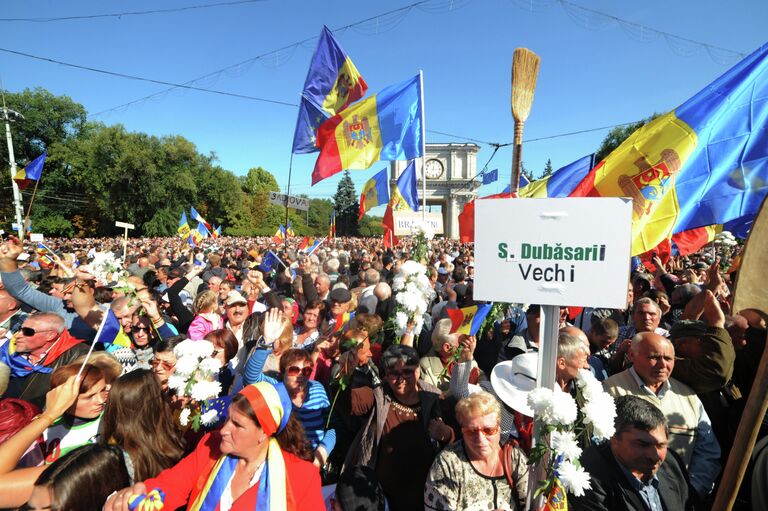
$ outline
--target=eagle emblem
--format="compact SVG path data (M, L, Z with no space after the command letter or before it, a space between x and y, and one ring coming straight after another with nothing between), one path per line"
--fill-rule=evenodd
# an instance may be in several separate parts
M367 116L363 116L361 120L358 115L354 115L351 121L344 121L343 128L344 138L348 145L355 149L363 149L368 143L372 142L372 136L369 121Z
M652 166L644 156L633 162L640 172L632 176L623 174L619 178L619 185L624 193L633 199L633 211L638 217L651 214L654 205L660 201L674 184L672 179L680 170L682 164L678 154L672 149L666 149L661 152L661 160Z

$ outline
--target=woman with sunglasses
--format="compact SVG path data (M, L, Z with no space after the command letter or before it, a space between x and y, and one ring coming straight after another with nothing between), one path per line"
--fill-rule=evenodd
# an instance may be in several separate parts
M489 393L482 391L458 401L455 410L457 419L461 425L462 439L444 449L437 457L431 467L424 492L424 507L428 510L457 509L490 509L508 511L524 510L528 481L528 469L526 456L519 447L507 443L503 449L500 444L501 434L501 410L499 402Z
M363 386L351 389L351 414L367 417L365 426L361 428L344 463L345 467L367 465L374 469L392 509L423 509L424 485L431 465L438 451L454 439L453 430L442 422L439 401L440 393L439 389L419 380L419 356L412 347L400 344L391 346L382 354L381 371L384 385L375 387Z
M296 417L303 426L314 452L314 463L318 468L323 466L335 445L336 437L334 428L326 429L330 407L330 403L322 383L309 379L314 369L310 353L301 349L289 349L281 355L279 363L279 378L285 386L291 400ZM263 381L275 384L279 381L263 374L264 364L270 351L264 345L256 347L245 366L244 381L246 385ZM279 331L279 325L282 321L280 312L272 308L265 316L264 326L265 342L268 346L272 338L267 336L274 331Z

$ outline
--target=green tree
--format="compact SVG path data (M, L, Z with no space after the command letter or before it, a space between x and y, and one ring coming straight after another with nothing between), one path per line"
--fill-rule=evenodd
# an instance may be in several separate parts
M649 117L640 121L623 126L619 126L611 129L601 143L595 154L595 162L600 162L627 139L631 134L660 115L655 113Z
M521 161L521 175L524 176L530 182L534 181L534 177L531 171L528 170L525 166L524 162Z
M549 176L553 173L553 169L551 161L552 160L548 158L543 172L541 178Z
M359 205L358 198L349 170L345 170L343 177L338 183L337 190L334 196L334 204L336 215L337 235L342 236L356 236L358 233L358 223L357 219L359 212Z

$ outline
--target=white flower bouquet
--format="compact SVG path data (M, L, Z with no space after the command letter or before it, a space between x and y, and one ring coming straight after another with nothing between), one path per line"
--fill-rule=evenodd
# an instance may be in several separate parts
M198 431L200 427L215 424L218 419L218 413L212 409L202 413L202 405L204 401L217 398L221 390L221 383L216 379L221 366L220 361L212 357L214 347L211 342L203 340L192 340L188 339L178 344L173 350L177 360L174 372L169 378L168 385L178 397L188 398L188 402L182 411L180 417L180 424L184 427L190 425L194 431Z
M123 263L122 259L115 256L114 252L108 251L96 252L92 260L88 265L87 269L94 277L96 281L102 285L106 285L117 281L124 276Z
M426 268L423 264L410 260L403 263L393 280L392 288L395 293L395 313L394 318L396 335L401 336L406 332L409 324L413 324L413 335L417 336L420 332L423 325L423 315L426 311L433 292L430 282L426 274Z
M561 483L567 492L580 496L591 487L589 474L580 465L579 460L582 450L579 444L579 438L588 435L590 430L592 438L602 440L610 438L614 432L615 406L612 396L605 392L601 384L589 370L580 369L576 383L584 398L584 404L580 409L573 397L559 389L536 388L528 394L528 404L534 412L534 421L539 425L529 461L532 465L543 460L546 476L538 485L535 495L552 495Z

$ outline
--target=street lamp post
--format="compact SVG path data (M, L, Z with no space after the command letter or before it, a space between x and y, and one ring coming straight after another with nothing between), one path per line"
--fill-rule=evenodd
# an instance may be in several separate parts
M24 228L23 221L23 213L20 190L17 184L14 180L17 170L13 148L12 138L11 134L10 125L11 115L16 119L23 119L23 116L17 112L9 109L5 106L5 101L3 95L3 115L5 123L6 135L10 166L11 182L13 191L16 222L18 226L19 236L21 237Z

